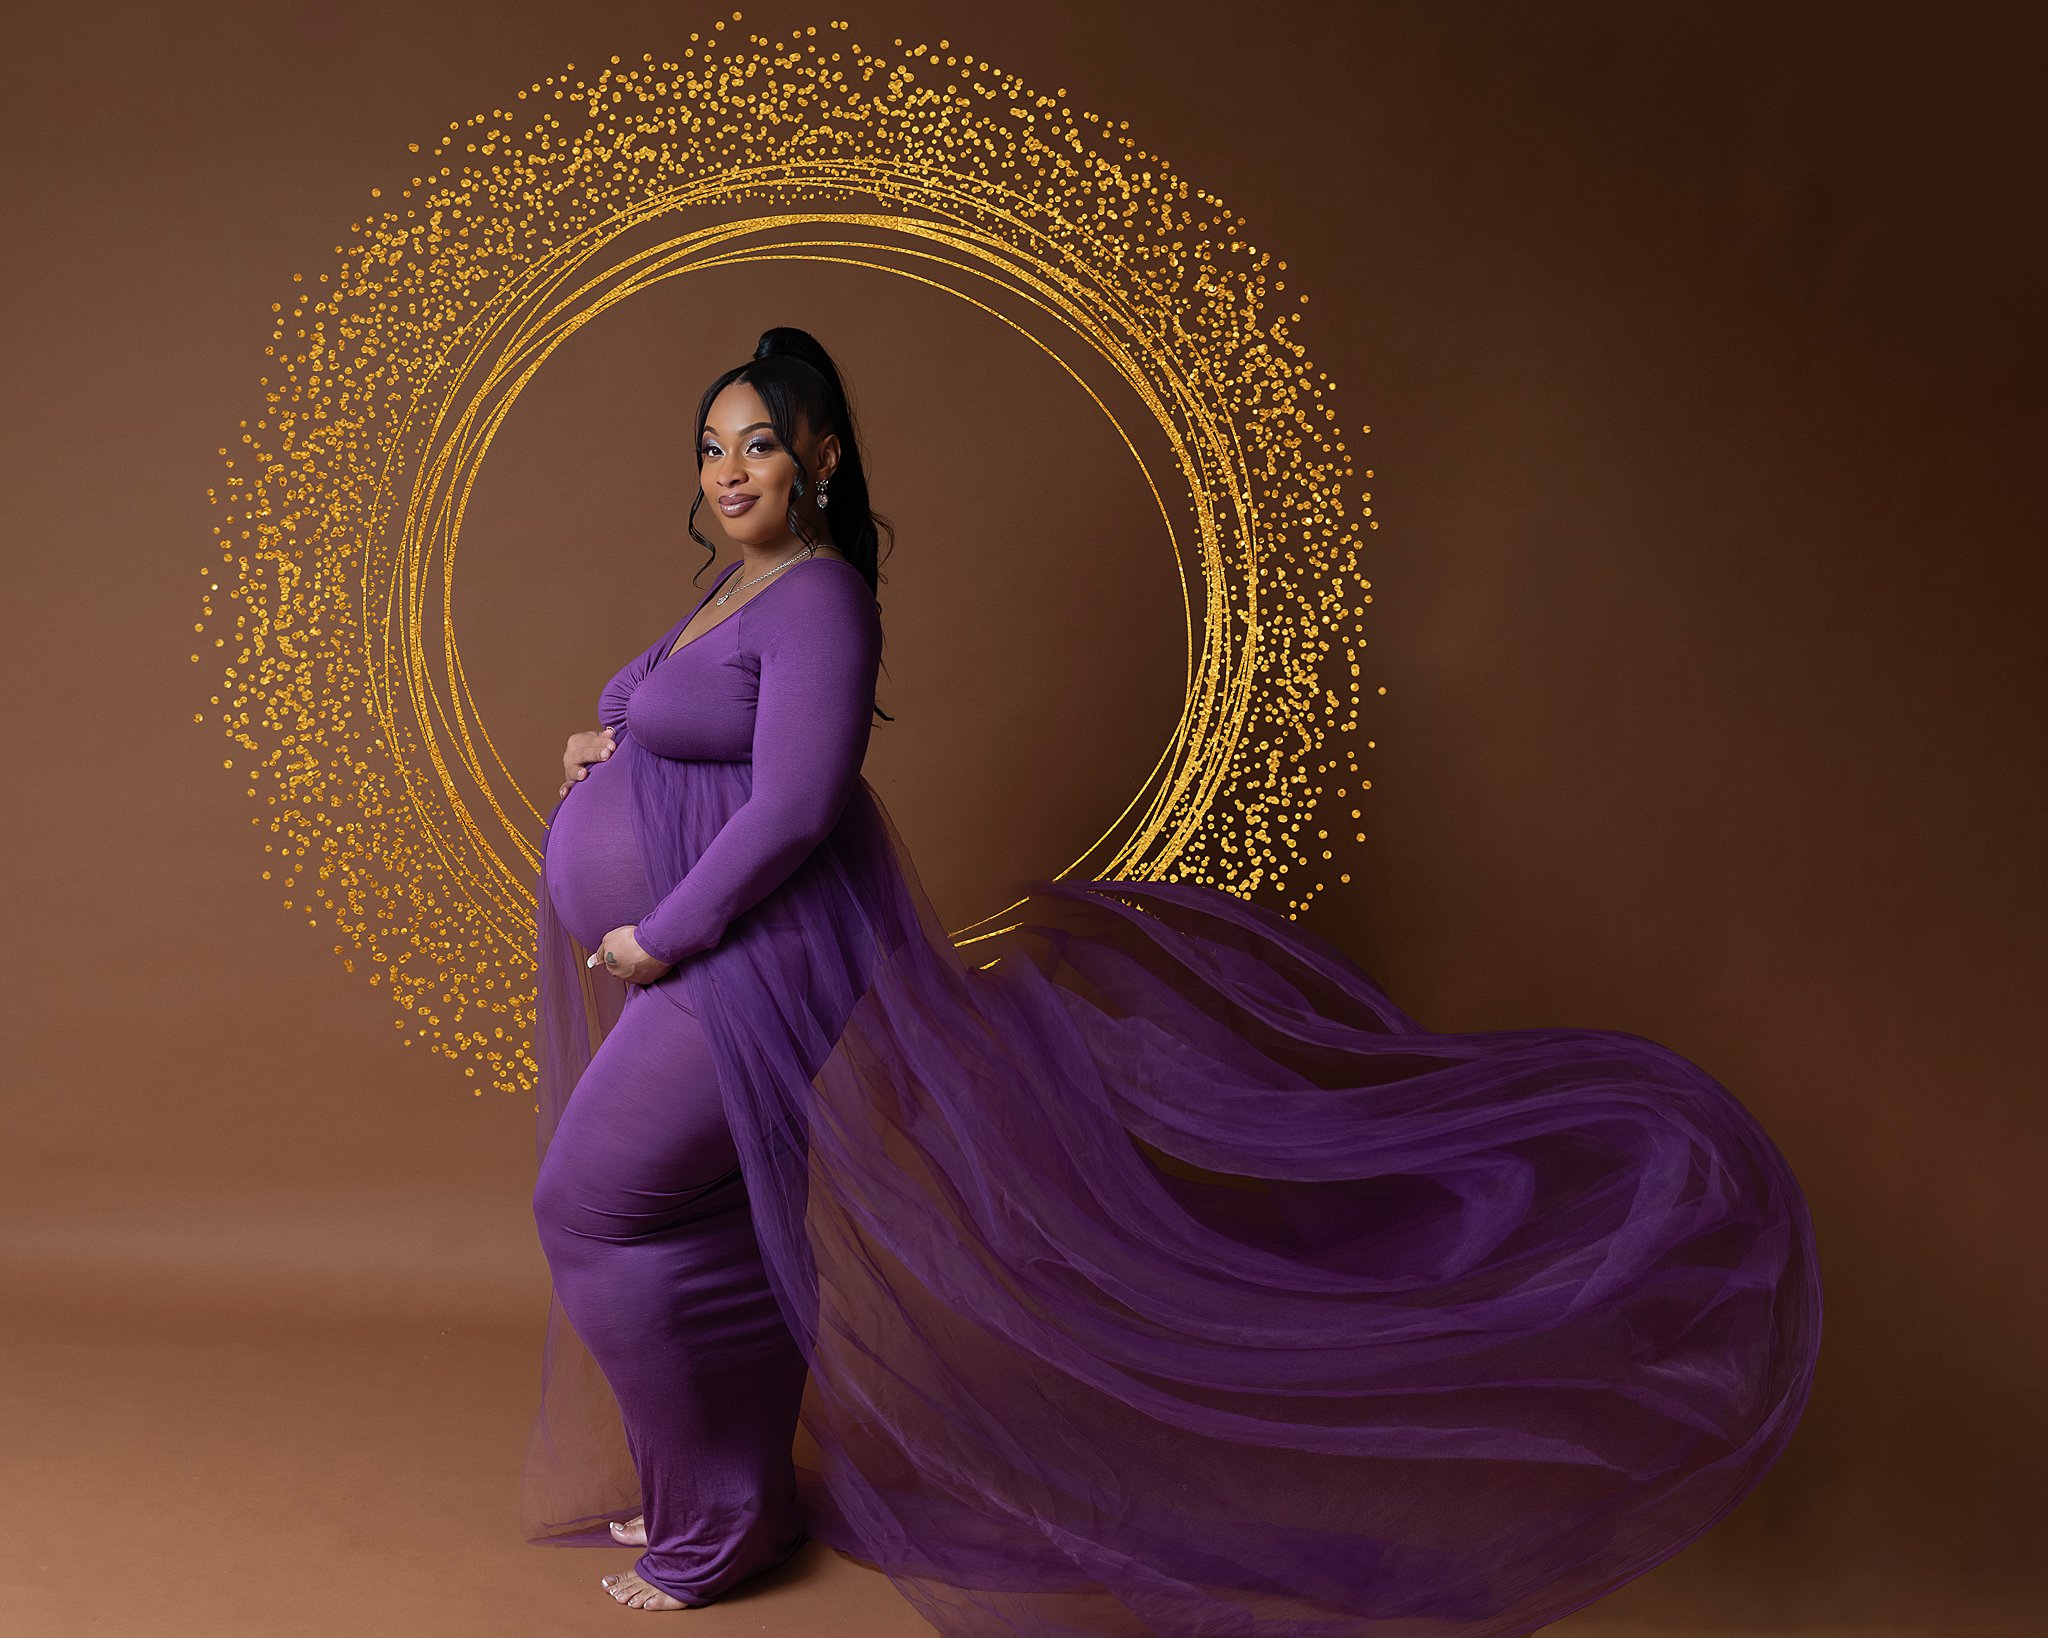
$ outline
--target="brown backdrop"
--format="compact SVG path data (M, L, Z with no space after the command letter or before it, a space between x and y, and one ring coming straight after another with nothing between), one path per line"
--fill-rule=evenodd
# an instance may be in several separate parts
M1829 1309L1820 1383L1795 1446L1759 1492L1706 1540L1584 1617L1589 1624L2018 1626L2042 1600L2041 1231L2042 723L2041 323L2037 8L2022 5L1088 4L991 8L881 0L847 15L863 41L949 39L1130 128L1234 207L1314 298L1305 334L1376 469L1376 784L1352 875L1307 917L1436 1028L1582 1023L1646 1033L1694 1056L1757 1110L1805 1179L1823 1242ZM20 1632L71 1633L86 1610L159 1634L294 1632L561 1633L620 1619L593 1584L612 1556L521 1547L512 1509L543 1287L529 1216L531 1111L397 1045L388 1006L279 903L186 660L222 434L248 411L268 307L425 135L567 62L677 49L711 6L340 2L18 9L8 17L7 483L9 960L0 1588ZM538 792L603 678L692 596L682 414L767 323L808 326L839 354L862 401L879 505L901 528L888 586L890 711L869 765L949 916L979 916L1001 883L1071 858L1149 769L1180 678L1166 564L1111 434L1043 364L953 303L895 279L786 268L709 274L623 308L546 371L500 441L468 524L463 640L494 733ZM789 1632L919 1631L880 1581L814 1551L777 1588L691 1620ZM746 14L767 34L842 14L779 5Z

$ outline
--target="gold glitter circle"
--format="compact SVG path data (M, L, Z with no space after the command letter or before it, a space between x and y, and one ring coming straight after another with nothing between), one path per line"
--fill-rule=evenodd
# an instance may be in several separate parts
M941 41L867 50L840 23L734 38L720 21L679 55L551 75L411 150L415 172L340 236L330 270L294 276L290 300L275 302L259 401L228 447L198 632L221 672L197 721L225 729L262 838L266 881L281 867L286 908L334 928L343 965L390 991L402 1039L453 1060L471 1080L521 1094L535 1089L532 883L546 821L500 758L471 697L455 638L451 598L462 511L496 430L543 363L584 323L661 280L705 268L786 258L889 272L966 300L1045 350L1115 426L1160 505L1187 622L1187 688L1181 717L1138 793L1062 875L1190 880L1234 892L1279 889L1294 916L1325 883L1287 889L1298 867L1320 873L1336 831L1360 843L1362 617L1371 592L1359 562L1372 495L1356 490L1333 390L1296 336L1306 295L1283 301L1286 265L1244 239L1244 219L1126 136L1128 122L1072 107ZM1135 395L1166 439L1192 522L1183 542L1155 478L1090 378ZM965 944L996 930L1000 912L954 935Z

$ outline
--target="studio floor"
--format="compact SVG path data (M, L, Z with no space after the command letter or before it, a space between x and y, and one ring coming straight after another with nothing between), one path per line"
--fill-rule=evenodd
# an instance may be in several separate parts
M158 1638L313 1635L518 1638L609 1631L646 1616L611 1603L597 1579L638 1556L628 1549L542 1549L521 1541L516 1517L519 1459L535 1386L535 1337L520 1330L282 1326L244 1320L209 1335L164 1319L42 1312L0 1344L0 1375L7 1382L6 1479L0 1493L0 1626L11 1638L66 1638L82 1632L132 1632ZM675 1613L696 1630L879 1638L930 1633L884 1578L816 1545L711 1609Z
M256 1316L198 1321L133 1304L80 1308L76 1292L65 1303L17 1303L0 1352L0 1379L8 1383L0 1432L0 1628L12 1638L65 1638L88 1632L149 1634L149 1638L404 1638L521 1638L618 1631L646 1617L611 1603L597 1578L632 1563L629 1549L539 1549L520 1540L515 1513L520 1452L534 1391L535 1336L525 1329L268 1321ZM814 1543L789 1564L707 1609L667 1613L696 1631L840 1638L927 1638L931 1631L884 1578ZM1580 1616L1548 1630L1616 1638L1668 1637L1706 1629L1638 1625L1610 1614ZM1813 1638L1878 1638L1879 1629L1804 1629Z

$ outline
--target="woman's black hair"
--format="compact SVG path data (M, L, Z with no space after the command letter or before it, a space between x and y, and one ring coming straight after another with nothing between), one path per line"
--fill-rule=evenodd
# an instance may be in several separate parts
M889 520L873 512L854 417L836 365L821 344L805 330L775 326L761 333L752 359L719 375L704 393L697 413L693 449L701 476L705 427L712 404L726 387L742 379L754 387L766 406L776 435L798 468L786 521L792 533L808 544L817 544L799 518L795 502L808 492L812 479L798 450L799 423L818 436L836 432L840 441L840 458L828 481L831 543L860 571L872 590L878 590L880 575L877 549L880 531L887 529L893 551L895 529ZM696 527L695 516L704 496L700 480L687 523L689 534L715 556L716 548ZM874 710L886 721L895 720L877 705Z

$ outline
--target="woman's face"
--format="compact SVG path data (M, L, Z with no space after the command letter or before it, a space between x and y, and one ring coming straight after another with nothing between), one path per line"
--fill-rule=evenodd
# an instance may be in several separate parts
M766 405L752 384L740 380L724 388L714 400L707 418L700 453L700 483L707 508L715 508L727 537L740 546L771 550L793 539L787 519L798 467L774 431ZM830 541L828 514L816 506L815 481L829 476L839 457L839 441L834 433L814 440L807 425L798 425L802 457L812 480L797 505L798 515L813 538Z

